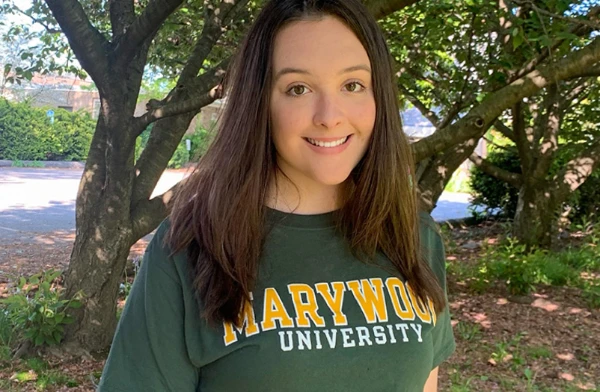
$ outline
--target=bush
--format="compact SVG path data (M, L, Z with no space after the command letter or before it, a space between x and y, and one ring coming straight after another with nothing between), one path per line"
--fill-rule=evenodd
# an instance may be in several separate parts
M200 126L191 134L186 134L181 140L167 166L169 168L180 168L191 161L197 161L205 153L212 138L212 134L208 131ZM153 123L145 130L144 130L136 142L136 160L139 158L149 139ZM191 143L191 148L188 153L186 143L187 138Z
M479 167L474 166L471 172L470 185L474 197L472 203L475 206L483 206L487 211L500 210L502 215L509 217L514 217L517 206L519 190L508 184L496 178L484 173ZM521 173L521 169L518 154L516 150L511 149L509 150L495 150L489 153L487 160L491 163L500 168L516 173Z
M86 160L96 123L88 113L72 113L62 109L55 109L54 123L51 124L44 108L35 108L25 103L11 103L4 99L0 101L0 159L15 160L31 160L35 161L52 160Z
M600 169L597 169L571 196L567 203L567 207L571 207L570 220L575 223L581 223L591 217L597 221L600 217L600 203L597 201L600 200Z
M71 323L73 319L66 313L69 308L80 307L79 295L72 299L61 299L63 289L57 286L55 281L61 273L52 270L34 275L28 279L21 277L18 282L14 293L3 299L0 302L5 307L4 311L19 339L30 340L36 346L44 344L51 345L60 343L64 335L64 325Z

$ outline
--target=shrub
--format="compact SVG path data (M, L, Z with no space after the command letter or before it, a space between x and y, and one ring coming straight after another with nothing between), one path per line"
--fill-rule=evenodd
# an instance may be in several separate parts
M212 134L208 131L200 126L198 126L193 134L186 134L181 140L167 166L169 168L180 168L191 161L197 161L205 153L212 138ZM149 139L153 123L145 130L144 130L136 142L136 160L139 158ZM188 152L186 144L187 139L191 141L190 151Z
M512 218L515 214L518 200L518 190L507 183L485 173L479 167L474 166L471 172L470 185L474 197L472 203L475 206L479 206L483 207L488 211L500 209L502 215ZM516 173L520 173L521 171L518 154L516 150L511 149L509 150L495 150L489 153L487 160L491 163L500 168Z
M44 344L50 345L57 344L61 341L64 335L64 325L71 323L72 319L67 313L68 308L77 308L81 306L79 293L74 299L61 299L63 289L58 286L55 281L61 273L51 270L46 272L34 275L27 279L22 276L18 281L14 293L0 301L5 307L6 314L19 338L29 340L36 346Z
M49 118L46 115L46 109L33 107L25 103L11 103L3 99L0 102L0 159L41 161L46 160L86 160L96 123L88 113L71 113L62 109L53 109L55 112L54 121L51 125Z
M570 220L575 223L581 223L590 218L597 220L600 218L600 203L597 201L600 200L600 169L597 169L571 196L566 204L571 208L570 216Z

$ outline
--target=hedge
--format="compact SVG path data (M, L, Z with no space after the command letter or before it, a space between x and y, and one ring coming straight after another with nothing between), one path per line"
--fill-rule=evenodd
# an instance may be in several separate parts
M47 108L39 108L33 107L26 103L13 103L0 98L0 159L9 160L60 161L82 161L86 160L95 128L96 122L88 113L82 112L71 113L63 109L51 108L55 111L53 124L46 114Z

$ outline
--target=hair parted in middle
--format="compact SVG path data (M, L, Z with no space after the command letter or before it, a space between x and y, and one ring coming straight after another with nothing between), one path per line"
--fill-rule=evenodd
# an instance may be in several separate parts
M373 257L378 251L384 253L421 301L431 300L438 312L445 306L444 294L436 277L423 257L419 237L419 223L416 191L412 184L414 166L411 148L402 130L393 70L387 45L376 21L358 0L271 0L265 6L250 29L228 73L226 85L227 101L215 139L178 195L171 216L167 241L173 252L186 250L193 272L193 280L203 316L210 322L230 321L238 324L241 307L248 300L256 279L261 252L267 232L265 203L268 188L277 171L277 154L273 143L269 119L274 44L277 33L284 27L297 21L316 20L328 16L337 18L353 32L366 50L371 66L376 115L371 141L363 158L352 172L343 207L336 214L339 230L345 237L355 255L364 260Z

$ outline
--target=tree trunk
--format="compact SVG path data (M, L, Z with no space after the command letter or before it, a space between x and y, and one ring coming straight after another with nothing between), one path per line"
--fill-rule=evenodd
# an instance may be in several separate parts
M460 166L473 152L477 145L477 139L472 139L458 145L454 148L419 162L417 170L417 179L419 186L421 207L430 213L435 207L439 198L450 180L453 174Z
M99 210L95 215L87 217L98 226L77 236L71 257L69 268L66 277L67 296L71 297L79 290L83 291L85 305L72 313L76 321L66 329L66 335L65 344L71 344L92 351L99 351L109 346L112 340L116 326L116 309L119 287L131 245L131 231L124 219L115 222L106 210Z
M525 178L524 182L519 192L519 198L513 224L513 234L518 241L530 249L534 246L547 247L551 246L554 231L555 229L554 224L557 211L556 203L552 199L551 194L548 190L548 184L538 182Z
M131 212L130 203L134 176L133 161L135 138L129 131L131 120L132 105L123 98L119 99L111 97L112 103L104 105L95 134L104 137L95 137L80 184L77 201L76 224L76 237L65 279L66 297L71 298L78 292L82 293L84 306L72 313L76 321L66 329L65 342L96 351L106 347L110 344L116 325L116 305L119 286L130 248L137 239L132 236Z

